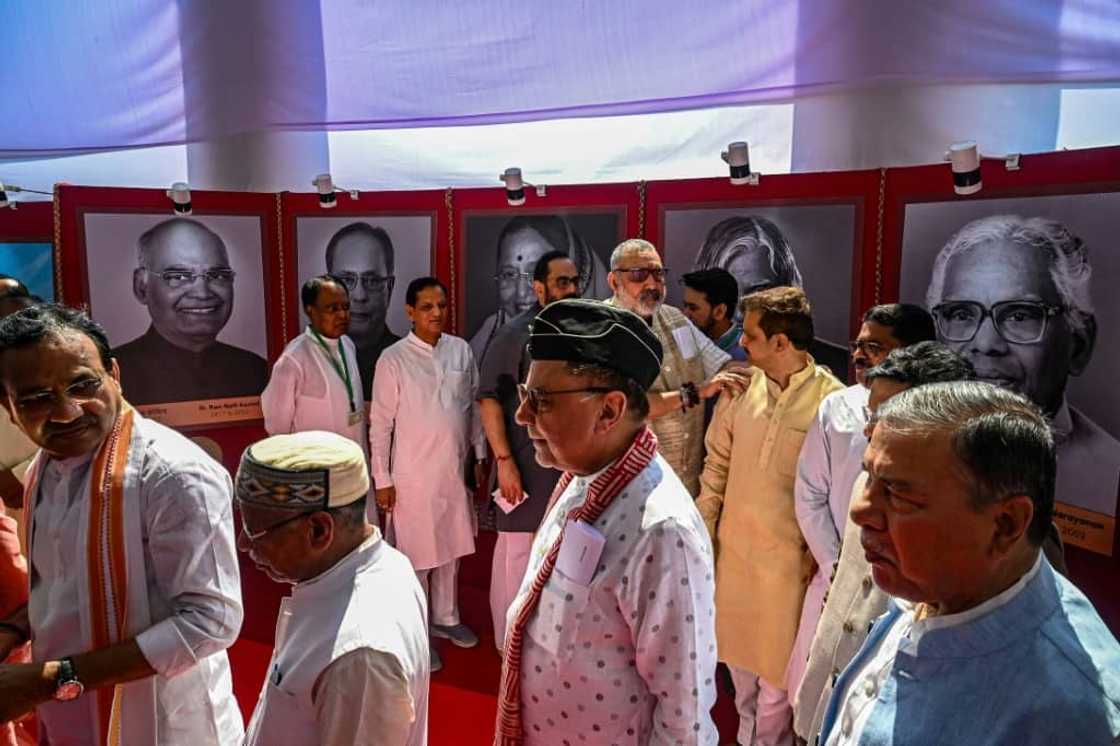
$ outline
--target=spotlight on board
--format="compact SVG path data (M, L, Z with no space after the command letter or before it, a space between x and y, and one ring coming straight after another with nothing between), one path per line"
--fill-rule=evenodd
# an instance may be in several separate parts
M507 169L499 177L500 181L504 182L507 202L511 206L519 206L525 204L525 195L521 169L512 167Z
M188 216L192 214L191 194L188 184L184 182L174 182L166 194L172 201L175 214L181 216Z
M14 203L9 202L9 200L3 184L0 184L0 209L6 208L10 205L14 207Z
M747 142L739 141L728 144L728 149L721 153L721 159L729 165L730 181L733 185L757 185L759 181L759 173L751 173L749 159L749 147Z
M316 176L312 183L315 186L319 196L319 206L324 209L332 209L336 207L337 203L337 199L331 175L327 172Z
M359 190L355 189L344 189L334 185L330 173L324 173L316 176L311 184L316 187L319 197L319 204L322 209L331 209L337 206L337 192L346 192L349 196L351 200L359 200Z
M954 188L955 193L959 195L969 195L980 191L982 187L980 161L977 145L974 141L962 141L950 145L946 157L950 162Z

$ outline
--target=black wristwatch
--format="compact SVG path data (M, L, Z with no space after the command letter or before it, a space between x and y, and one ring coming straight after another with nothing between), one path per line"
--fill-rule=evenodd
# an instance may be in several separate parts
M60 660L58 675L56 679L56 686L53 698L57 701L71 701L79 697L84 691L84 686L77 678L72 659L68 657Z
M701 398L698 390L695 384L691 382L687 382L682 384L679 391L682 399L682 410L686 411L700 403Z

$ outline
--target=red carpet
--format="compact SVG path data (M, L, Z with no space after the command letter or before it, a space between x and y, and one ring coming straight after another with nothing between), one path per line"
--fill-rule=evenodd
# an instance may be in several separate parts
M494 533L480 533L476 555L464 559L460 573L460 603L462 620L479 635L480 645L471 649L459 649L443 639L435 642L444 663L444 670L432 675L429 704L429 746L488 746L492 744L496 709L496 693L500 676L501 661L495 650L489 609L488 588ZM241 569L246 616L241 636L230 652L235 692L247 723L256 703L269 661L278 606L289 587L275 584L245 561ZM721 735L721 742L734 743L737 717L728 694L721 692L714 713Z

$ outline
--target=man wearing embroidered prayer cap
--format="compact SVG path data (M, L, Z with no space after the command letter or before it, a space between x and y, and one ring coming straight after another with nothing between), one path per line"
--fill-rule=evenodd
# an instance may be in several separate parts
M280 609L273 655L246 737L247 746L285 744L416 746L426 745L429 668L426 600L408 559L382 539L378 528L368 522L365 511L369 482L363 452L353 441L334 433L313 431L269 437L245 449L236 479L236 498L243 522L237 546L274 580L295 585Z
M358 443L364 451L368 446L365 404L355 346L347 334L350 322L350 300L346 285L328 275L320 275L306 281L301 290L301 300L309 322L306 331L288 344L273 368L269 382L260 398L266 432L272 435L314 430L335 432Z
M30 636L33 664L0 665L0 723L37 709L41 743L122 744L239 744L243 737L243 722L233 694L226 649L236 638L243 618L232 515L232 486L228 473L187 438L140 415L122 398L118 367L103 329L81 312L45 303L19 311L0 322L0 400L18 427L41 448L28 470L25 503L28 513L24 544L29 558L29 601L0 623L0 659Z
M647 391L661 371L662 348L650 327L632 312L594 301L571 299L548 304L533 323L529 344L531 360L516 419L528 429L539 463L563 471L549 509L535 537L524 581L509 611L495 744L499 746L566 743L717 744L717 733L709 713L715 699L714 569L711 542L690 494L657 449L657 439L645 424L648 408Z

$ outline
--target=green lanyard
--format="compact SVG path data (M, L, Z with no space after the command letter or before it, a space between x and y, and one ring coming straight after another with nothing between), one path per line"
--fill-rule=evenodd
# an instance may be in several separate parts
M313 327L309 327L312 334L320 346L326 354L333 368L345 384L348 395L348 400L350 408L350 412L353 413L357 410L354 403L352 384L349 370L345 360L344 347L340 337L338 343L338 350L341 361L341 366L334 357L330 349L325 343L318 333Z

